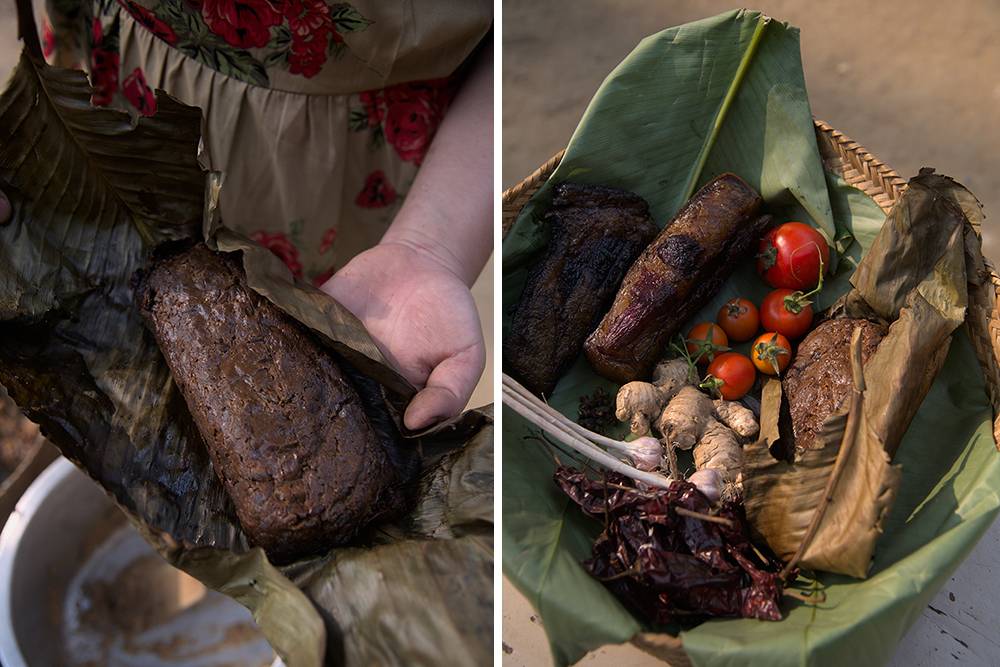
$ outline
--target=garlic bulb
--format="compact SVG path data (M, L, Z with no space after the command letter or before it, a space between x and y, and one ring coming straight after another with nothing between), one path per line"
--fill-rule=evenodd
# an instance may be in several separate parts
M699 470L688 477L687 481L695 485L709 500L713 504L718 503L722 494L723 481L720 473L714 469L707 468Z
M660 468L664 453L663 446L657 438L650 436L645 436L632 441L623 443L626 447L626 452L633 462L637 469L644 471L653 471Z

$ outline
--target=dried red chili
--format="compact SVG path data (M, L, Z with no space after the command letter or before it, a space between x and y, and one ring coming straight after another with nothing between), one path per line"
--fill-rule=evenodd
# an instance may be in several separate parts
M619 599L653 624L664 624L693 617L740 617L781 620L779 602L782 595L781 562L756 550L751 544L742 503L725 502L715 515L729 520L729 525L681 515L674 510L680 507L703 514L711 513L711 503L693 484L678 481L668 489L638 490L628 478L610 472L604 480L593 480L580 471L560 466L553 477L559 486L585 513L606 527L594 542L592 557L583 563L588 572L603 582Z

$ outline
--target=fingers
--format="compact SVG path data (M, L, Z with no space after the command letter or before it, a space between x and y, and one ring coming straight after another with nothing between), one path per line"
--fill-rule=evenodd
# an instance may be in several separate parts
M427 380L425 387L414 396L404 414L404 425L411 430L420 430L457 414L464 408L482 373L485 366L485 350L481 339L477 344L469 347L457 354L446 359L434 368Z
M0 191L0 224L4 224L8 222L11 216L12 211L10 203L6 196Z

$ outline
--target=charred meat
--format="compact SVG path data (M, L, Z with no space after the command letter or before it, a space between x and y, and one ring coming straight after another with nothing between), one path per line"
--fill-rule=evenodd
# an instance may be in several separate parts
M630 265L657 233L649 214L647 202L633 193L608 187L563 183L555 187L552 205L545 218L551 230L551 238L544 258L531 272L512 318L511 332L504 343L504 363L508 371L532 391L541 394L550 394L561 375L580 353L585 339L607 308Z
M630 268L610 310L587 340L585 350L590 363L603 376L622 383L648 376L657 360L664 353L669 340L686 321L714 295L732 272L737 262L770 226L770 216L761 216L762 198L738 176L728 173L719 176L700 189L684 206Z

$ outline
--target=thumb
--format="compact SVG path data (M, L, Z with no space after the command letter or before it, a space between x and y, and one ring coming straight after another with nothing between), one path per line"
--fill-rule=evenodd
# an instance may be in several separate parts
M427 379L426 386L413 397L404 414L404 425L410 430L420 430L459 413L468 401L485 367L485 351L481 341L447 358L435 367Z

